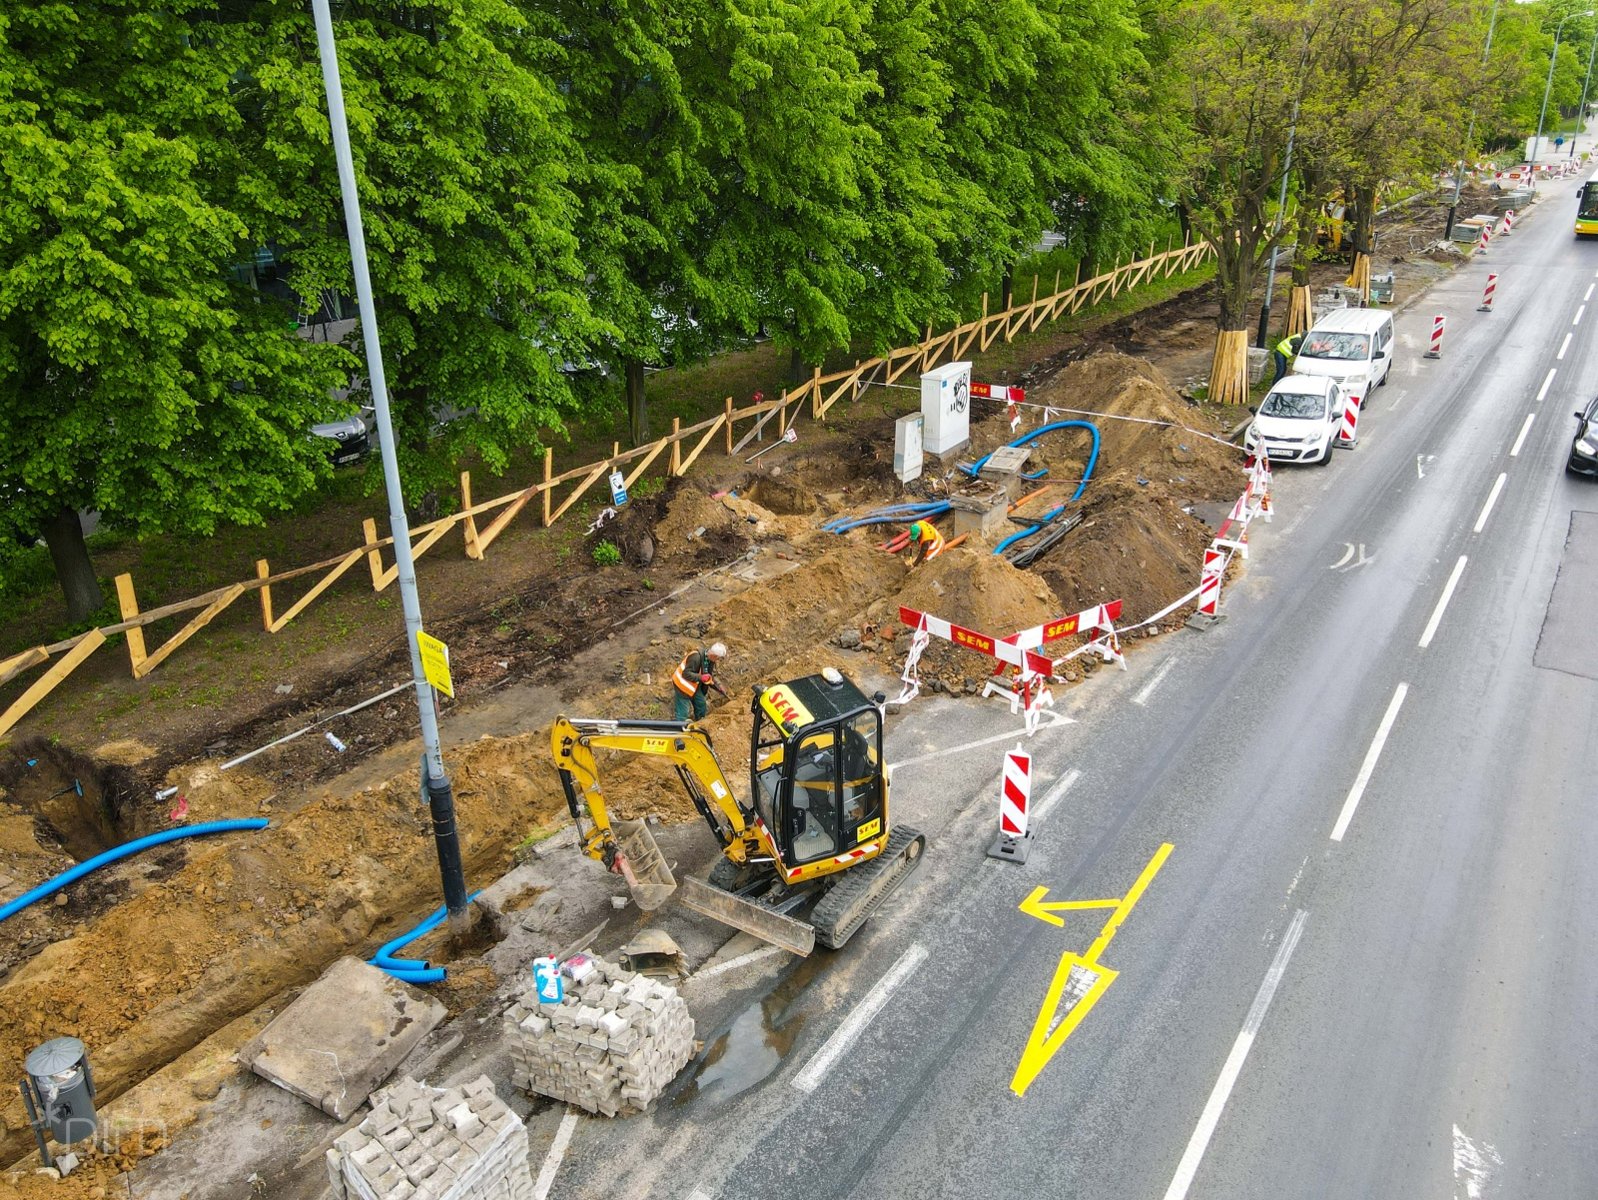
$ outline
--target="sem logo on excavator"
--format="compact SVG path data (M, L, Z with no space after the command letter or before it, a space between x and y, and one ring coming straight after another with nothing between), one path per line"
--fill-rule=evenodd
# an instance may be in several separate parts
M790 732L799 727L813 722L813 716L804 705L781 686L764 689L761 695L761 706L775 723L785 732Z

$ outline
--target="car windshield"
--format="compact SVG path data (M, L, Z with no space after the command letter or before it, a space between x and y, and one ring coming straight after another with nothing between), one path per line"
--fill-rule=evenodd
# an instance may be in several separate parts
M1295 392L1272 392L1266 397L1259 410L1259 415L1267 417L1300 418L1314 419L1325 417L1325 396Z
M1307 338L1300 351L1300 355L1319 359L1359 361L1367 359L1369 355L1369 336L1353 333L1328 332L1324 333L1313 333Z

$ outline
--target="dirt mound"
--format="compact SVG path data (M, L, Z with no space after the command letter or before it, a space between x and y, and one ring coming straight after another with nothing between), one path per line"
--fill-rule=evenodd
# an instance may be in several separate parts
M914 569L904 587L885 605L876 608L872 616L896 621L898 606L913 608L1000 638L1059 615L1058 602L1046 583L1036 575L1017 568L985 547L961 545Z
M1236 449L1210 439L1220 431L1177 393L1156 366L1112 350L1072 363L1029 393L1029 401L1078 412L1062 412L1059 419L1084 419L1098 426L1101 441L1099 457L1084 500L1090 501L1105 480L1120 473L1183 484L1208 500L1235 488L1240 454ZM1034 465L1047 465L1057 486L1075 486L1085 468L1090 446L1087 438L1046 435L1034 444Z
M1124 477L1116 477L1091 490L1092 498L1084 507L1084 520L1054 553L1044 558L1036 568L1067 611L1078 611L1091 605L1119 599L1124 601L1121 624L1132 624L1158 611L1195 587L1212 530L1200 519L1183 511L1184 503L1163 484L1140 485ZM1230 491L1241 491L1240 473Z
M800 516L814 513L817 508L817 500L813 492L789 479L769 476L759 476L747 487L746 494L750 500L777 515Z
M419 800L413 771L353 798L322 797L262 831L188 842L187 858L172 873L105 912L74 936L50 944L0 985L0 1061L18 1062L30 1047L52 1036L77 1035L93 1047L97 1084L107 1100L184 1051L217 1027L287 987L307 982L334 956L366 950L390 929L416 920L435 904L438 884L429 818ZM550 776L527 766L547 745L547 734L478 741L451 753L468 879L487 882L503 870L516 843L530 830L556 820L566 807ZM197 780L191 804L201 818L257 815L262 805L248 783L234 783L233 774ZM14 1157L27 1149L20 1101L14 1096L0 1108L0 1119L12 1132L0 1142L0 1151ZM224 796L239 808L225 810Z

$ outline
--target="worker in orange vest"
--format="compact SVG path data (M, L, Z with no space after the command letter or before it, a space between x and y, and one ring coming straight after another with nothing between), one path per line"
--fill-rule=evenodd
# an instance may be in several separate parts
M944 547L944 540L934 525L930 521L918 520L911 524L909 531L910 541L918 547L911 566L918 566L925 561L940 554Z
M706 650L702 649L689 652L679 664L673 675L674 695L674 720L703 719L708 713L708 691L712 688L724 696L728 695L714 677L715 668L728 651L724 643L716 642Z

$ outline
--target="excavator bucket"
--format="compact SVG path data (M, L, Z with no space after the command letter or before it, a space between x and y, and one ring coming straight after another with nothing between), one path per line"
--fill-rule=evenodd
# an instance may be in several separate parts
M815 941L815 929L809 924L733 894L693 877L686 877L681 899L689 908L803 957L812 953Z
M635 902L642 911L650 911L663 905L676 889L676 880L644 820L618 821L613 826L621 853L617 859L617 864L627 883Z

